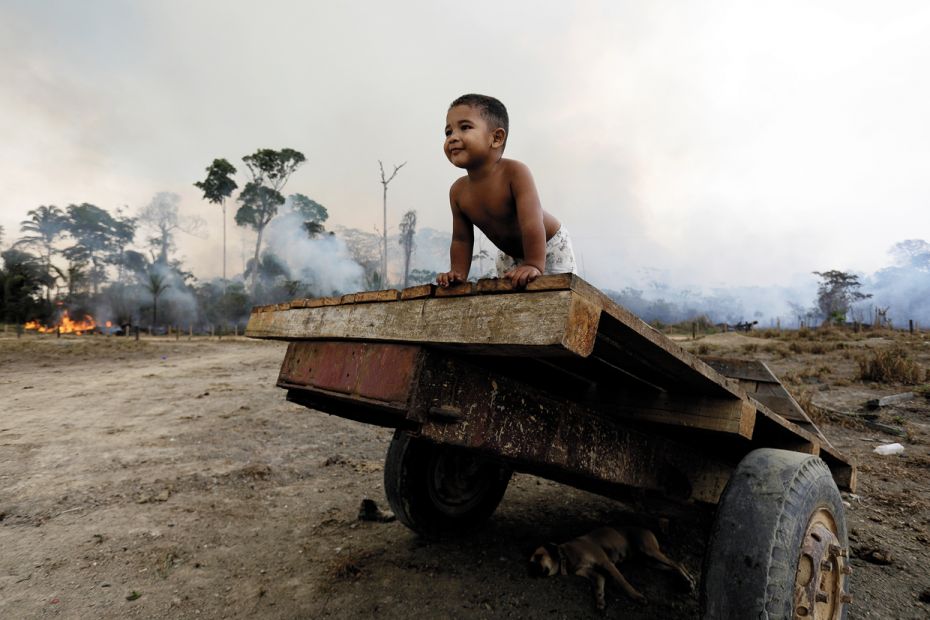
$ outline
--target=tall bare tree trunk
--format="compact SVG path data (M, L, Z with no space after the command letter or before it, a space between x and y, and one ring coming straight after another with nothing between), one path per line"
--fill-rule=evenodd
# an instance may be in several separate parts
M253 267L251 289L251 296L254 303L257 289L257 276L259 268L259 256L264 226L257 231L257 238L253 262Z
M226 213L225 198L221 201L223 224L223 263L222 267L223 287L223 294L226 295L227 291L227 275L226 271L227 255L226 225L227 218Z
M394 166L394 170L390 177L386 178L382 162L379 159L379 165L381 173L381 182L383 186L383 228L382 267L381 288L387 288L387 229L386 206L387 189L390 182L396 175L400 168L404 166L407 162Z

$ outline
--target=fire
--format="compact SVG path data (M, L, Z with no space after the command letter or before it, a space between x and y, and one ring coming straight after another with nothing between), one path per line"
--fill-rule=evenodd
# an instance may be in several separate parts
M45 326L35 321L27 322L24 327L28 330L34 330L40 333L53 333L59 330L64 334L81 334L96 329L96 324L93 318L86 314L83 319L77 321L73 321L66 309L62 315L59 324L54 326Z

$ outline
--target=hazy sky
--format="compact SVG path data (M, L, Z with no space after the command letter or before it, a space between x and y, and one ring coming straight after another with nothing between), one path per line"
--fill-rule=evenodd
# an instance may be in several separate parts
M460 174L442 155L444 115L450 100L468 91L495 95L508 106L512 124L506 155L524 161L532 169L544 205L570 229L585 276L597 285L614 288L640 280L647 269L674 284L727 285L782 284L810 271L837 268L870 272L888 264L887 248L899 240L930 237L930 5L924 1L640 2L474 2L89 1L0 1L0 220L9 243L30 208L88 202L110 209L126 204L134 212L162 190L181 194L183 212L204 217L213 227L209 239L179 238L179 249L202 278L219 274L219 208L202 202L193 183L215 157L225 157L242 170L241 157L259 148L297 148L309 157L284 192L302 192L328 207L332 223L372 230L382 222L378 163L407 163L389 189L389 226L396 227L404 210L417 209L420 225L449 230L448 185ZM240 232L231 232L231 267L238 264Z

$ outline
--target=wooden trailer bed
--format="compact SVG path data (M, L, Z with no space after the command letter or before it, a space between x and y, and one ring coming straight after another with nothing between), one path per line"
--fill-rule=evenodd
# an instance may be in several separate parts
M591 429L605 418L623 423L610 426L624 434L621 443L644 432L657 450L679 450L702 463L713 460L726 470L756 447L780 448L819 456L829 467L839 489L855 490L855 466L829 443L763 362L701 358L689 353L574 274L542 276L521 291L515 291L506 280L490 279L443 289L432 285L303 300L254 308L245 334L250 337L291 341L278 384L288 390L288 398L330 413L396 428L419 428L437 441L477 448L487 447L488 436L468 436L468 412L484 408L483 425L494 408L483 405L503 382L529 406L563 409L560 415L586 418ZM565 433L562 422L545 434L546 425L534 417L535 428L509 429L505 438L511 450L491 449L532 471L535 459L542 469L554 467L552 455L528 447L542 440L550 442L548 452L572 450L570 445L550 445ZM694 498L714 502L728 474L723 473L704 490L694 489ZM428 420L442 420L467 422L457 437L449 424L422 425ZM603 460L610 447L598 451L602 467L616 466ZM596 478L598 464L581 469ZM655 437L673 443L656 445ZM510 402L509 412L520 407Z

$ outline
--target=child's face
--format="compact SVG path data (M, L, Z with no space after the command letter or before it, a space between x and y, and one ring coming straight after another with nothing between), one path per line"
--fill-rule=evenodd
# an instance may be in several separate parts
M458 105L448 111L445 132L444 152L451 163L457 167L466 169L474 167L486 161L493 149L502 145L503 141L503 130L492 131L478 109L468 105Z

